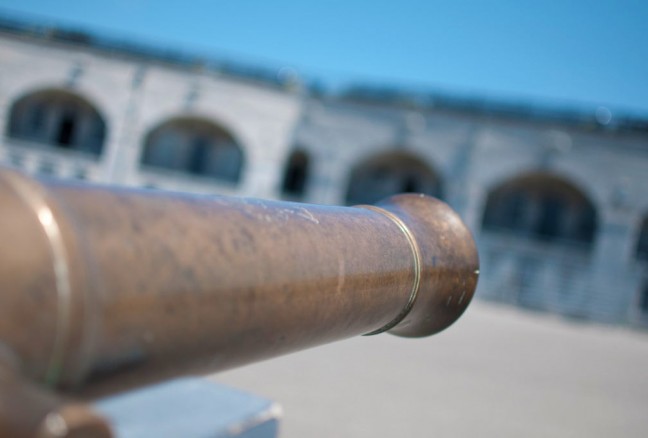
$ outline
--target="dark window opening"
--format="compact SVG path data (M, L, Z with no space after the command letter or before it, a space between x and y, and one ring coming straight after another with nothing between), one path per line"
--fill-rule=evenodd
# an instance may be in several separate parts
M531 231L539 236L547 238L558 237L565 233L562 227L562 215L563 217L565 207L560 199L550 197L544 200L541 204L540 218L537 224L537 229Z
M591 202L577 189L565 181L548 175L532 174L504 184L489 194L482 222L484 229L512 233L528 238L555 241L567 241L579 243L592 244L596 230L596 212Z
M641 292L639 303L639 307L642 313L648 314L648 279L647 279L645 280L644 281L643 288Z
M378 180L386 178L388 178L390 174L390 168L386 165L379 165L374 169L373 169L371 173L372 177Z
M209 151L209 142L207 139L199 137L194 140L192 146L189 159L188 168L189 172L197 174L202 174L206 173L207 163Z
M58 133L56 139L56 143L60 146L64 148L69 148L72 146L75 129L76 125L76 121L72 114L66 114L61 121L59 127Z
M38 133L42 131L44 127L45 111L42 105L36 105L32 110L31 115L31 119L29 122L29 130L33 133Z
M504 208L505 216L505 220L509 223L511 228L514 229L519 230L524 228L524 215L526 207L526 199L518 194L514 194L514 195L507 199L506 205Z
M408 176L403 182L403 184L401 190L402 193L410 193L417 192L420 190L418 189L419 185L417 179L415 176Z
M636 256L638 260L648 261L648 217L643 222L639 236L638 243L637 241Z
M489 200L489 208L486 210L483 222L485 227L490 228L496 228L500 227L512 230L520 231L524 229L525 210L527 206L525 197L517 193L513 193L508 196L493 200Z
M292 153L287 165L282 186L282 192L285 194L297 197L301 197L304 195L308 176L309 164L308 156L304 152L298 151Z

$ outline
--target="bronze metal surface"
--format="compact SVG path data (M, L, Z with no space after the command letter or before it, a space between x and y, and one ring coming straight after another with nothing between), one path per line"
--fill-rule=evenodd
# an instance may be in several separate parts
M13 171L3 169L0 173L0 242L0 344L26 377L48 386L74 392L84 388L107 388L123 380L139 384L141 375L176 375L191 366L219 370L352 336L383 332L412 337L431 335L447 327L462 314L472 297L478 279L478 256L472 237L457 215L443 202L418 194L396 195L374 206L338 207L139 190L35 180Z

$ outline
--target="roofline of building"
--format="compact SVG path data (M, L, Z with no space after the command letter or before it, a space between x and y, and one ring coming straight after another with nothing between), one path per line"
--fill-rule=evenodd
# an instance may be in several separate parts
M336 93L331 92L314 80L306 81L292 73L282 74L282 70L241 64L185 51L165 49L159 46L139 43L88 32L84 30L45 24L38 24L33 21L9 17L0 13L0 32L15 36L68 45L74 48L89 48L111 56L117 55L141 61L160 63L178 68L215 74L276 89L293 90L297 89L314 98L324 98L346 102L404 108L417 111L436 110L503 118L563 124L598 130L648 132L648 118L614 114L604 107L586 109L561 106L532 104L528 102L515 102L475 96L463 97L456 94L411 90L396 86L352 85Z
M48 24L40 24L24 20L8 17L0 12L0 33L18 38L29 39L56 44L62 44L74 49L89 49L104 55L122 57L131 60L155 63L190 71L210 73L277 89L288 89L293 85L291 77L282 77L278 70L232 62L182 50L165 48L160 46L106 36L99 33L90 33L84 30Z

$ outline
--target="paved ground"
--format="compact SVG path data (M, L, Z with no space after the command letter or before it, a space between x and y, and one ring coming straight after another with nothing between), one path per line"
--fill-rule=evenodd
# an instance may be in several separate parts
M282 438L360 437L648 437L648 333L572 322L504 307L476 302L457 324L439 335L427 339L409 340L387 335L356 338L219 374L215 380L279 401L284 407Z

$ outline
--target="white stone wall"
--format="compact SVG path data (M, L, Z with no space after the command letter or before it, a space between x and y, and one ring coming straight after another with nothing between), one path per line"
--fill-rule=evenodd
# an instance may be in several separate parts
M298 120L301 102L298 96L287 92L205 73L193 72L148 61L105 55L90 48L65 46L49 41L34 41L6 36L0 39L0 58L2 62L0 96L0 119L6 122L11 104L26 94L43 89L69 90L91 103L107 122L107 136L103 154L96 164L100 171L91 173L95 181L136 186L152 186L175 190L186 190L263 197L277 197L282 172L276 163L286 158L290 145L292 133ZM142 170L139 163L142 146L148 132L167 120L179 116L204 118L214 122L229 132L241 146L245 159L241 184L236 186L188 176L169 175L162 172ZM8 155L7 148L16 149L15 141L4 138L4 155Z

